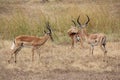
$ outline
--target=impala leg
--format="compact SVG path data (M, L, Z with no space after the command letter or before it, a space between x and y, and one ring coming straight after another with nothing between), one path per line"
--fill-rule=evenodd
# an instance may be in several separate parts
M80 44L82 48L84 48L83 44L83 40L81 38L80 40Z
M104 54L105 57L107 55L107 51L105 46L107 45L105 44L103 44Z
M15 58L14 62L17 63L17 53L15 53Z
M93 57L93 53L94 47L92 44L90 47L90 55L91 53Z
M22 46L20 46L20 48L19 46L15 52L14 51L15 55L15 59L14 61L16 64L17 60L17 56L18 52L22 49Z
M12 59L14 54L14 53L15 52L12 52L9 60L8 61L9 64Z
M40 60L40 48L37 48L37 53L39 56L39 62Z
M105 45L107 44L104 44L100 45L101 50L104 52L104 56L108 55L107 54L107 51Z
M34 60L34 55L35 47L33 47L32 50L32 63Z
M105 47L105 44L101 44L103 45L100 45L101 50L104 52L104 59L103 60L104 62L108 60L105 59L107 59L106 57L107 55L107 51Z
M13 59L13 55L15 55L18 50L19 47L16 47L16 48L12 50L10 60L9 58L8 63L11 63L9 62Z
M107 55L107 51L105 45L106 47L106 37L103 37L102 40L101 44L103 44L101 46L103 47L101 49L103 50L104 54L105 57Z
M103 52L104 52L104 49L101 43L100 46L100 47Z
M72 47L70 48L74 48L74 38L72 38Z

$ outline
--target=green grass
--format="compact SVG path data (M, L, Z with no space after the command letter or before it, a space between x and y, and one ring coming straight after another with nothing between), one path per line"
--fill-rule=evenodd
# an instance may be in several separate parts
M104 3L100 4L98 3L99 1L95 3L91 1L91 3L87 2L87 0L86 1L85 3L84 0L82 5L82 0L81 1L81 3L56 3L52 2L44 4L40 3L36 3L38 4L31 2L25 3L22 5L18 5L21 3L16 3L14 2L15 0L11 3L4 3L4 1L0 0L2 4L0 6L0 28L0 32L3 39L14 39L16 36L25 34L26 35L42 36L45 33L43 33L46 28L45 27L45 22L48 21L49 21L53 30L53 35L57 43L68 42L69 42L70 39L67 34L67 31L73 23L71 21L72 19L76 19L80 14L80 19L81 23L83 23L87 20L86 16L87 14L90 18L90 22L87 29L89 33L97 33L99 32L107 34L109 42L110 41L116 41L120 40L120 18L119 11L120 7L118 6L116 9L116 4L120 1L114 1L114 3L110 3L110 5L108 2L104 1ZM8 5L5 5L6 4Z

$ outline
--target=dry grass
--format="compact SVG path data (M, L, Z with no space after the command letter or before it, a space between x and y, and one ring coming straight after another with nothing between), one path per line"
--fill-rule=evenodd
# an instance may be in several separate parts
M18 57L18 63L16 64L15 65L13 61L11 64L8 64L7 61L8 57L9 59L10 53L10 47L12 43L7 41L4 41L4 45L8 47L1 49L0 53L1 55L1 65L8 69L16 69L25 71L42 72L50 70L48 71L50 71L58 69L63 70L75 70L82 71L80 70L89 71L101 72L108 71L108 72L115 71L115 72L118 71L119 73L118 66L120 63L119 64L120 53L119 55L120 49L119 51L120 45L119 47L120 43L119 42L115 43L111 43L111 42L107 44L108 53L108 57L107 57L104 62L103 53L99 47L95 47L94 56L91 56L89 53L89 49L87 45L86 48L87 49L80 49L80 45L76 45L76 48L71 50L70 45L57 45L53 43L48 42L48 43L41 47L40 53L41 51L41 57L39 61L38 56L38 54L35 54L35 60L33 63L31 60L31 53L32 53L30 48L23 48L19 54Z
M119 80L120 79L118 75L120 74L120 53L119 55L120 49L120 41L119 43L120 37L120 13L120 1L118 0L110 0L110 2L106 0L97 1L85 0L75 0L75 2L72 1L74 0L69 0L68 2L65 0L61 0L64 2L54 2L44 3L46 4L41 3L37 0L0 0L0 39L0 62L1 60L0 67L0 80L9 80L7 79L16 80L51 80L81 80L79 79L86 80L90 79L93 80L102 80L100 79L107 80L111 79L115 80ZM67 31L70 27L72 25L73 25L71 21L72 19L76 19L80 14L81 18L81 21L83 24L86 19L86 14L89 15L90 19L91 19L87 29L90 33L102 32L107 34L107 39L109 42L107 44L108 55L107 58L103 58L103 54L99 47L95 47L94 56L89 55L89 49L87 44L85 43L86 48L84 49L80 49L80 45L76 43L75 49L71 49L70 46L72 46L68 43L70 42L70 38L68 38ZM31 49L29 48L24 48L19 52L17 60L18 60L17 64L16 65L13 61L11 64L6 63L10 55L10 47L12 43L11 40L13 40L15 36L21 35L24 34L30 35L41 36L44 34L43 32L45 28L45 22L49 20L51 25L51 26L53 30L53 34L55 41L53 44L50 40L43 46L42 46L40 51L41 53L41 57L39 61L38 56L39 55L35 54L35 60L33 63L31 60ZM90 76L92 75L93 77Z
M58 2L60 3L51 2L43 4L44 3L37 2L37 0L33 0L24 2L17 0L13 0L13 2L9 1L2 1L0 7L0 22L1 28L0 26L0 31L2 34L3 39L13 39L15 36L25 34L30 35L41 36L43 33L45 22L49 20L51 24L54 33L54 37L57 43L68 42L69 42L69 40L66 31L71 27L69 26L73 25L71 21L72 19L76 19L80 14L81 18L81 22L84 23L86 19L86 14L89 15L89 16L91 20L88 28L88 32L93 33L99 32L106 33L108 36L108 40L111 41L119 41L120 37L120 27L119 29L120 23L120 17L119 13L120 5L119 1L114 1L114 2L111 0L111 2L101 1L103 2L95 1L97 2L92 1L90 2L86 0L86 1L77 2L79 3L74 2L70 3Z

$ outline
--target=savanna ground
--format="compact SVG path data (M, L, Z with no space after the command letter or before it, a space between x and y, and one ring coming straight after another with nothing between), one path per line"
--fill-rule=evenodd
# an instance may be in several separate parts
M12 60L11 64L8 64L7 60L8 60L10 53L10 47L12 43L12 42L5 41L3 45L8 47L6 47L0 50L0 62L1 60L0 69L1 73L0 74L0 80L74 80L72 79L79 80L119 80L120 78L120 42L108 42L107 44L108 56L105 58L103 58L103 54L99 47L96 47L95 49L94 56L91 56L89 53L89 49L87 45L86 48L87 49L80 49L80 45L76 45L75 49L71 49L70 46L71 45L57 45L53 43L52 44L50 40L48 43L50 44L46 44L42 47L41 48L41 57L39 61L38 54L35 54L35 60L33 63L31 60L31 49L29 48L23 48L21 52L19 54L17 60L18 60L16 65Z
M120 80L120 1L118 0L100 0L102 1L96 0L67 0L55 0L57 1L51 0L51 1L47 3L43 3L38 0L0 0L0 43L0 76L0 80ZM106 47L108 51L108 53L107 57L103 58L103 53L100 49L99 46L95 48L94 52L94 56L91 56L89 52L89 45L85 43L84 44L86 48L84 49L80 49L80 47L79 43L77 44L76 45L74 49L71 49L70 39L67 34L67 31L70 27L72 25L71 20L77 18L79 14L82 18L80 19L83 24L86 19L86 14L89 15L89 16L91 20L89 24L87 29L89 33L93 33L100 32L105 33L107 36L107 45ZM48 41L45 45L41 47L40 51L41 53L41 57L39 61L38 56L38 54L35 54L35 60L33 63L31 60L31 49L29 48L23 48L19 54L18 53L17 64L15 64L12 60L11 64L8 64L7 61L10 56L10 48L12 44L14 37L23 34L39 36L41 36L44 34L43 32L45 24L49 19L51 26L53 30L53 36L55 40L54 42Z

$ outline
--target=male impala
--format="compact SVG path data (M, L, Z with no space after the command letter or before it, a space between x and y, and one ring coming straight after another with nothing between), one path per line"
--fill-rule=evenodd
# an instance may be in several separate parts
M11 48L12 50L11 56L9 60L8 59L9 64L10 62L13 57L14 54L15 56L15 64L16 62L16 58L18 53L23 47L27 46L31 46L32 48L32 61L34 61L34 52L36 49L39 53L39 50L40 46L44 45L45 41L46 42L50 37L52 41L53 40L52 35L51 29L49 23L50 22L46 23L46 27L48 30L48 32L44 31L45 33L45 35L41 37L31 36L25 35L21 35L15 38L14 42ZM40 52L39 54L39 59L40 57Z
M82 35L83 35L88 44L90 44L91 48L90 51L92 54L93 55L94 46L98 46L99 45L101 49L104 53L104 57L106 55L107 51L105 45L106 47L106 38L105 34L101 33L91 34L87 33L86 28L90 20L88 16L87 15L87 19L88 19L85 24L81 25L80 21L79 23L79 18L77 19L77 23L78 23L80 28L81 28Z
M74 20L71 21L73 22L75 26L71 26L71 27L67 32L70 37L71 37L72 41L72 49L74 47L74 43L80 41L80 44L83 49L83 46L84 48L83 43L81 32L77 27L77 26Z

